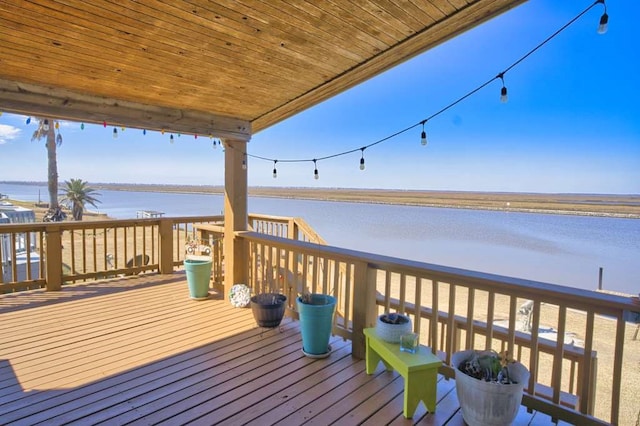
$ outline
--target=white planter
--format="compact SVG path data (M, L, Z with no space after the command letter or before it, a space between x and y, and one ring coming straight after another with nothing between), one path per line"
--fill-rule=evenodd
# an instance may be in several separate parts
M529 379L529 370L518 362L508 365L509 374L512 379L519 383L509 385L486 382L467 375L457 368L460 364L472 356L474 350L460 351L453 354L451 362L455 372L456 391L462 412L464 421L470 426L504 426L511 425L516 416L522 401L523 390Z
M405 323L395 324L384 323L381 319L382 316L378 316L376 327L376 333L378 337L385 341L393 343L400 343L400 336L405 334L412 333L413 330L411 321L409 317L403 316L409 321Z

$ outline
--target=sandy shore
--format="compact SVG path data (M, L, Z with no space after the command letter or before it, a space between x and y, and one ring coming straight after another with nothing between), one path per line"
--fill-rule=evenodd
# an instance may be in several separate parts
M249 196L351 202L389 204L451 208L484 209L505 211L597 216L629 218L640 218L640 195L574 194L555 194L445 191L327 188L267 187L249 187ZM223 194L225 189L221 186L194 185L90 183L91 187L100 190L144 191L149 192ZM41 182L26 183L22 182L6 182L14 184L45 184Z

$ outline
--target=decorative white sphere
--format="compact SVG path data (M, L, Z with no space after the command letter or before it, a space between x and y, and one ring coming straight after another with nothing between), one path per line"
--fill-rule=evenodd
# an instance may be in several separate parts
M236 284L231 287L229 294L230 304L235 307L245 307L249 305L251 297L251 289L247 285L243 284Z

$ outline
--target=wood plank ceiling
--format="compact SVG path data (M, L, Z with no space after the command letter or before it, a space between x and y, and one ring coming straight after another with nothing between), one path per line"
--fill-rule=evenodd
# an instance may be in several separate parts
M0 4L0 110L10 112L132 127L248 140L252 134L325 100L519 4L525 0L239 0L93 0L2 0Z

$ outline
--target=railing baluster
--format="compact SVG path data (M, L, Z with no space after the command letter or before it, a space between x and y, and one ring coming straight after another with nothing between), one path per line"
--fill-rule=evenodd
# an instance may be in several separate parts
M620 393L622 378L623 350L624 348L625 330L626 322L623 316L625 312L619 312L617 316L616 339L613 367L612 387L611 406L611 424L618 424L619 420L620 400Z
M566 313L567 312L566 305L559 305L558 322L558 326L556 336L556 348L554 352L554 357L552 371L552 378L553 396L552 401L558 405L560 402L560 395L562 380L562 371L564 348L565 335Z
M487 331L486 336L485 349L488 350L492 348L493 346L494 318L495 316L494 309L495 311L495 292L489 291L488 295L487 308Z
M516 325L517 303L517 297L513 295L510 296L509 313L509 317L508 340L507 344L508 352L509 357L513 358L515 355L515 337Z
M447 343L445 349L444 349L447 355L446 358L446 363L450 365L451 359L451 355L456 351L457 345L457 334L455 324L456 291L456 285L449 283L449 307L447 321ZM434 352L435 354L435 348L433 348Z
M86 239L86 229L82 229L81 238L82 263L82 272L84 275L87 271L87 260Z
M589 310L586 315L586 324L584 344L584 349L585 357L581 367L582 369L581 374L579 374L577 382L578 392L577 392L580 397L579 409L582 413L589 414L593 414L593 406L594 402L592 397L593 393L592 392L593 388L592 383L595 383L594 371L593 364L593 360L591 355L593 350L593 344L595 315L593 311ZM586 378L583 381L580 377Z
M413 301L415 310L414 311L414 332L419 334L420 331L421 321L420 307L422 306L422 291L423 279L420 277L415 277L415 296Z
M71 256L71 274L76 276L77 272L76 268L75 243L75 232L74 230L69 230L70 234Z
M466 323L467 330L466 341L466 349L473 349L474 345L474 329L473 325L474 311L475 300L474 299L475 292L474 288L469 287L468 290L467 316Z
M402 273L400 276L399 301L400 300L398 312L404 314L405 312L406 289L406 274Z
M430 338L429 340L430 344L433 348L437 348L438 340L438 324L439 302L439 282L434 280L432 282L432 305L430 325Z

